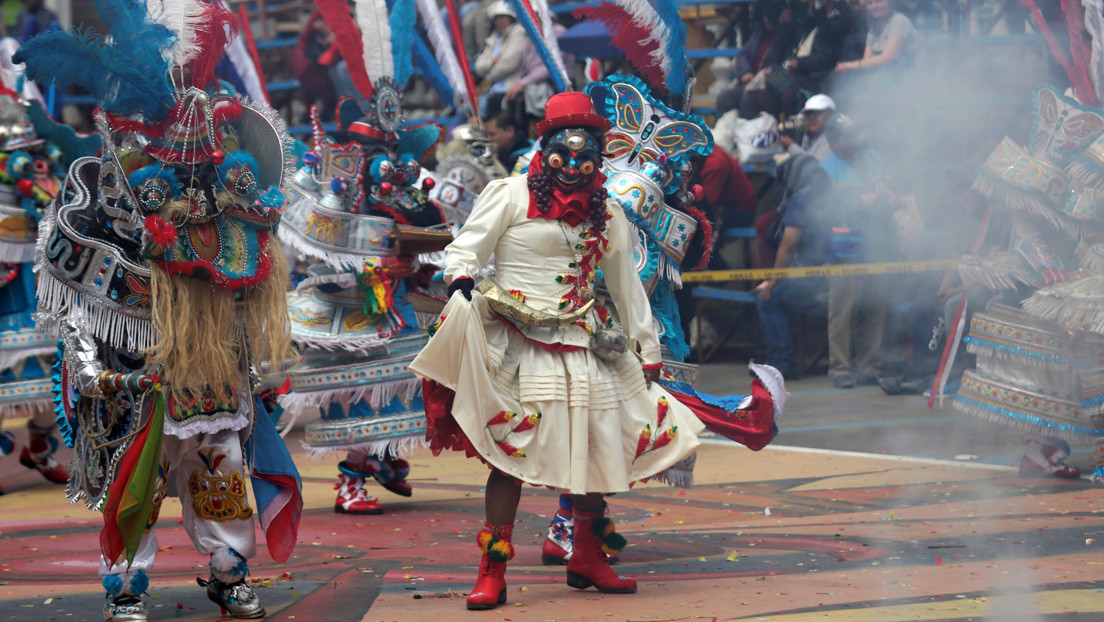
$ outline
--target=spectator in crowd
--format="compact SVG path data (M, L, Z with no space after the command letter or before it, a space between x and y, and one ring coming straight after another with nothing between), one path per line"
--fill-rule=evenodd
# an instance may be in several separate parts
M770 72L770 68L781 60L780 55L791 48L792 44L787 39L795 35L792 27L793 11L788 2L779 2L768 0L758 0L754 6L755 26L749 37L745 39L735 60L735 81L732 86L718 95L716 104L717 116L722 115L726 112L737 108L745 89L760 72Z
M825 132L830 117L837 110L834 102L827 94L817 94L807 100L801 112L804 119L804 131L798 143L789 135L781 134L779 140L784 150L791 155L802 153L812 156L822 162L832 155Z
M825 214L821 206L831 187L830 180L815 158L802 154L787 157L776 169L777 185L781 198L774 229L778 231L778 246L774 267L781 268L823 264L826 231ZM762 334L767 350L767 363L777 368L787 380L798 376L796 352L786 313L807 310L815 305L819 297L827 287L823 278L800 278L796 279L767 279L754 289L758 296L757 307Z
M833 183L832 200L826 211L830 228L826 257L829 263L838 264L884 261L896 247L896 231L891 212L896 208L896 197L883 183L878 155L863 147L857 125L838 115L830 121L826 132L833 154L820 164ZM879 355L885 327L886 302L881 290L885 286L880 276L833 276L829 282L828 338L829 342L829 374L836 388L850 388L858 384L876 384L878 376Z
M948 17L947 12L934 0L899 0L896 5L897 10L911 21L919 32L926 36L946 34Z
M497 159L507 171L511 171L519 158L530 150L533 143L528 137L528 127L522 124L508 110L501 110L485 122L486 137L495 145Z
M764 90L755 91L755 97L742 97L739 108L741 117L748 119L755 117L763 110L777 116L782 113L793 114L799 110L803 94L820 92L822 83L836 66L841 56L846 38L855 26L855 19L846 0L816 0L814 11L803 19L797 29L796 43L783 60L766 78Z
M891 10L888 0L866 0L866 11L869 18L869 30L867 34L865 51L862 58L858 60L841 62L836 67L836 71L868 71L880 67L901 66L910 62L920 37L915 27L904 14Z
M334 117L337 99L337 95L331 75L343 60L335 45L333 35L319 10L315 10L310 16L289 58L289 64L292 73L301 84L297 92L305 108L309 108L313 103L318 105L321 118L327 121Z
M522 126L527 128L530 122L543 118L546 102L555 92L547 67L538 52L534 42L526 38L523 63L523 74L507 88L502 108L509 110ZM558 36L566 32L566 28L555 22L553 28ZM566 68L574 65L574 58L565 54L563 60Z
M758 198L753 185L736 160L723 148L715 146L712 152L706 158L697 158L693 167L694 173L690 184L702 186L703 196L695 205L709 216L718 232L723 227L744 227L750 224L758 202Z
M493 21L494 33L486 39L485 47L475 62L475 72L491 86L480 102L484 117L491 117L500 110L508 88L521 78L525 71L525 49L528 39L523 27L517 21L515 12L505 0L497 0L486 9Z
M22 43L43 32L60 29L57 15L44 6L44 0L24 0L24 7L18 14L12 35Z
M499 0L473 0L463 4L459 9L461 20L462 37L465 50L469 59L474 59L482 52L486 41L493 31L492 20L487 11L490 6ZM447 14L443 19L448 23Z

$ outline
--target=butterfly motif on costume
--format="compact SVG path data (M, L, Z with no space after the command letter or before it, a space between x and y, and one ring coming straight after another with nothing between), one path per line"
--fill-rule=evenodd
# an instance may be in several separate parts
M1035 117L1030 149L1032 155L1038 157L1046 156L1060 161L1084 148L1091 140L1104 131L1104 117L1097 111L1081 106L1075 101L1065 97L1049 86L1040 86L1035 92Z
M615 170L639 170L644 164L657 161L665 154L669 163L663 185L665 191L672 191L676 185L676 171L694 152L704 156L712 152L713 140L701 118L672 110L650 94L646 86L634 77L614 75L602 82L589 84L586 91L594 100L599 113L612 119L615 126L606 132L606 165Z

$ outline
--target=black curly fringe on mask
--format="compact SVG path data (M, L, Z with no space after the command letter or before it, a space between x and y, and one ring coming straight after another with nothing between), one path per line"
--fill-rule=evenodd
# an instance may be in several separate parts
M551 207L554 185L554 180L551 173L542 171L536 174L529 174L527 181L528 187L536 203L537 210L545 215ZM606 212L605 204L609 194L603 186L599 186L592 193L590 199L590 212L588 219L592 227L601 232L605 230L606 224L605 216Z
M598 186L593 192L591 196L591 211L589 219L592 225L599 233L604 231L606 227L606 203L608 196L608 192L604 186Z
M536 203L537 210L542 214L546 214L551 207L551 203L553 194L553 178L550 172L543 171L536 174L529 174L527 181L528 187Z

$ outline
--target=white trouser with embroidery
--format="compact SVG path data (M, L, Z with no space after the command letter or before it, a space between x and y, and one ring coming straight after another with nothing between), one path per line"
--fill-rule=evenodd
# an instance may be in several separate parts
M253 511L249 506L246 491L247 474L243 468L242 437L247 431L224 430L213 433L203 433L184 439L168 435L164 437L161 463L166 481L168 495L181 498L183 526L200 554L208 555L221 548L231 548L248 560L256 555L256 542ZM149 571L153 566L158 547L155 533L152 527L143 537L130 569ZM123 566L110 567L101 555L100 575L116 573L126 570Z

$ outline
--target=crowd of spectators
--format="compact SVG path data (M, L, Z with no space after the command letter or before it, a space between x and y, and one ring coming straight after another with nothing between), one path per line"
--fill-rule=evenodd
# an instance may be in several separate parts
M924 226L907 181L888 175L881 150L887 142L871 139L894 120L884 103L892 100L894 88L907 77L922 38L947 34L953 23L938 0L817 0L813 2L760 0L752 6L750 32L743 38L729 85L720 89L716 101L719 144L740 157L739 141L730 140L732 124L751 123L765 113L780 124L779 142L772 163L773 184L755 221L754 267L777 268L897 261L915 258L898 240L916 236ZM802 373L790 324L798 315L826 318L828 373L836 388L878 383L887 393L920 392L931 385L943 344L944 306L955 305L962 294L951 270L941 283L931 275L840 276L765 280L753 287L766 361L791 379ZM868 113L881 109L877 120Z
M906 185L886 173L883 156L871 135L882 131L863 112L878 108L877 95L890 93L910 68L923 38L955 34L957 0L760 0L742 8L750 14L729 82L716 95L716 145L713 153L692 163L690 184L703 187L694 204L710 219L717 249L727 242L720 232L733 228L755 228L749 267L792 267L890 261L910 258L896 241L922 225ZM901 296L900 281L883 277L844 277L766 280L754 287L759 328L767 361L792 379L803 371L789 327L795 314L826 318L829 377L838 388L877 383L889 393L921 391L929 383L938 349L938 317L962 295L949 275L946 281L910 276L910 294L930 289L931 296ZM463 43L480 89L478 105L486 133L505 172L532 149L531 129L554 90L546 67L510 4L504 0L472 0L460 3ZM325 23L316 14L308 20L293 54L291 68L305 87L300 90L304 105L318 104L325 120L338 96L355 94ZM738 146L730 138L731 124L768 115L783 126L768 183L748 178ZM685 291L679 298L685 322L695 310ZM726 253L716 252L708 268L728 269ZM569 56L564 61L573 77L582 65ZM632 71L626 64L607 63L606 70ZM699 230L693 248L705 247ZM575 89L586 82L575 77Z

